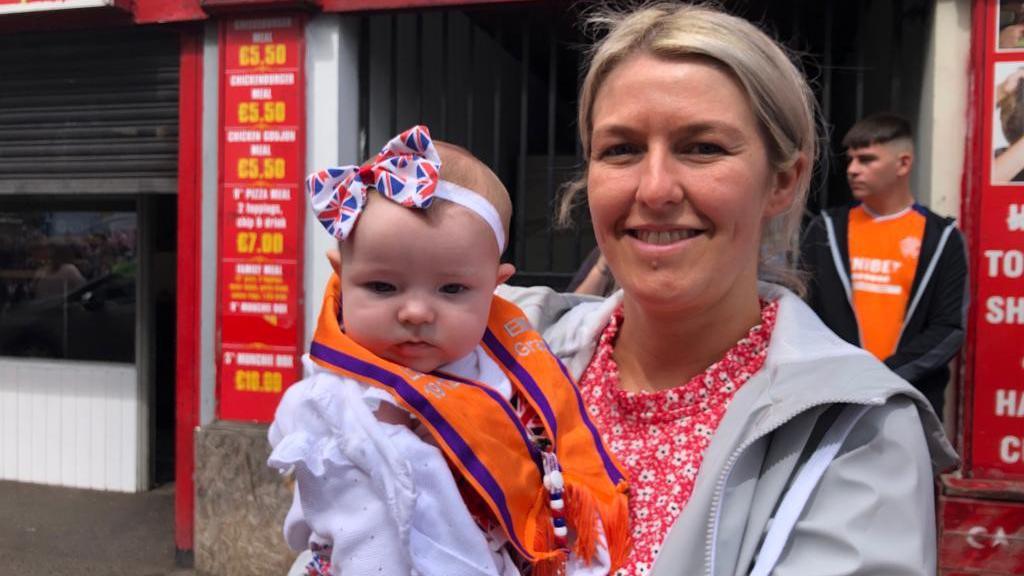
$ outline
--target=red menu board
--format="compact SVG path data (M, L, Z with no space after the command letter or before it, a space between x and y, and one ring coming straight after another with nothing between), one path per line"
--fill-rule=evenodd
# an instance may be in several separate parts
M971 271L973 278L972 310L973 348L967 368L971 408L968 420L967 469L971 476L986 478L1024 478L1024 116L1024 53L1024 3L1020 0L987 0L985 33L974 42L983 42L981 69L974 71L983 88L979 142L975 149L981 156L975 165L981 168L976 188L978 196L972 200Z
M302 264L304 200L301 188L304 163L304 138L303 21L297 14L228 19L222 23L221 36L220 226L218 286L218 415L220 419L270 422L284 389L301 376L302 310Z
M126 10L130 9L130 2L123 0L0 0L0 14L49 11L68 9L99 8L113 6Z

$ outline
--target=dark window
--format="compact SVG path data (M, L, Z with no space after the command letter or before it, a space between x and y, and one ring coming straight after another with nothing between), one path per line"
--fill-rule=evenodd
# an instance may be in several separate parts
M51 197L43 203L43 199L0 199L0 355L12 356L107 361L132 363L135 355L136 289L138 234L136 212L132 201L103 201L55 200Z

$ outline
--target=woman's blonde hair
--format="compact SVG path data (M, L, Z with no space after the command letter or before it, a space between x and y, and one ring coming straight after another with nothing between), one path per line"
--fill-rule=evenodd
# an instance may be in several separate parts
M746 92L755 115L759 121L771 165L776 170L787 170L803 156L808 164L801 174L792 206L768 222L762 233L759 272L760 279L780 283L802 295L805 290L804 280L796 265L800 226L817 152L816 102L803 74L780 45L750 22L708 6L660 2L626 10L603 9L587 19L591 29L608 31L605 37L594 45L589 54L589 65L580 91L578 123L584 158L589 158L594 100L603 83L614 68L632 55L643 53L666 59L700 56L712 60L732 73ZM587 183L585 175L568 186L561 202L558 219L565 224Z

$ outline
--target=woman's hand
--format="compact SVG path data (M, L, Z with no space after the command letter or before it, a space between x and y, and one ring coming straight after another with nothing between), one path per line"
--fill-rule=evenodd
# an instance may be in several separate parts
M614 280L602 253L592 267L585 278L573 292L577 294L588 294L600 296L604 296L606 288L609 282Z

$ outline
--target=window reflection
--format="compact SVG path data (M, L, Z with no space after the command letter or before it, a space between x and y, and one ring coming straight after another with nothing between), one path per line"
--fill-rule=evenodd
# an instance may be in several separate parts
M136 302L137 232L136 213L128 205L105 210L41 210L30 205L13 207L0 205L0 355L11 356L128 362L134 362Z

